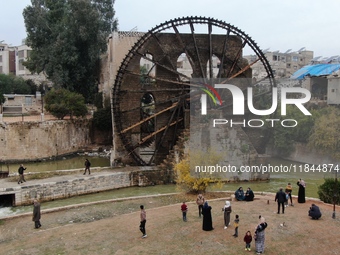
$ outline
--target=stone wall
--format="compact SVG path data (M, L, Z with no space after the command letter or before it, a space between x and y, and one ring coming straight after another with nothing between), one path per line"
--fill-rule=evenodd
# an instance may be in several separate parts
M32 161L44 158L56 157L73 153L78 151L91 144L90 132L91 122L90 120L83 119L81 120L61 120L55 121L33 122L0 123L0 161Z
M292 152L289 156L284 158L286 159L297 162L311 164L319 165L320 164L335 164L340 165L340 164L339 160L333 159L330 155L321 153L318 151L314 149L308 148L306 144L302 143L296 143ZM271 151L273 156L277 156L277 153L275 153L275 150L268 150Z
M135 168L119 170L108 169L106 172L100 172L91 176L75 176L66 175L41 181L37 180L28 182L23 186L18 186L14 181L12 188L0 188L0 195L11 195L14 197L13 206L28 205L36 198L42 201L49 201L59 199L67 198L80 195L93 193L134 186L148 186L152 185L172 183L173 177L172 171L168 171L160 170L155 167L137 167Z

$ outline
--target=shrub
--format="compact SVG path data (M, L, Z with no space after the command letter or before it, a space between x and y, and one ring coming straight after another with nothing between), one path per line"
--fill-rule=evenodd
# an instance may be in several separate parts
M196 176L192 175L190 171L190 159L198 165L213 165L217 163L221 159L221 155L211 150L206 152L201 151L197 151L186 154L182 160L174 166L176 174L176 182L178 189L179 189L188 193L204 193L209 186L213 183L218 187L222 184L221 180L217 178L212 178L210 173L200 173Z
M94 114L93 119L94 126L100 130L104 131L108 131L112 130L112 120L111 109L109 108L100 108L102 109L98 109Z
M338 179L336 183L334 178L325 178L325 182L321 185L318 188L318 193L320 200L324 201L325 203L329 203L333 204L334 202L334 197L335 199L335 203L339 205L340 205L340 198L339 194L340 188L340 182Z

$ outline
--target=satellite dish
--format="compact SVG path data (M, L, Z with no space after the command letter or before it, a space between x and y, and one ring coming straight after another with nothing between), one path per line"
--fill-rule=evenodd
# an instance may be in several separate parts
M290 52L291 52L292 49L288 49L285 53L286 54Z
M299 53L304 50L305 50L305 47L303 47L297 51L299 52Z
M316 61L322 57L323 56L316 56L318 57L314 57L311 61Z
M263 51L264 54L268 52L270 48L268 48L264 50Z
M326 61L328 63L337 58L338 57L340 56L333 56L328 58L324 61Z

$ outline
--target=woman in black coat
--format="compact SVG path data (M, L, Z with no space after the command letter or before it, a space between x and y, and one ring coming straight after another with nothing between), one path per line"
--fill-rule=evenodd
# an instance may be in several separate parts
M297 183L298 187L299 185L298 196L298 203L305 203L305 189L306 185L304 181L300 179Z
M203 230L205 231L209 231L213 230L212 222L211 209L212 209L211 206L208 205L208 202L205 202L202 209L203 219Z

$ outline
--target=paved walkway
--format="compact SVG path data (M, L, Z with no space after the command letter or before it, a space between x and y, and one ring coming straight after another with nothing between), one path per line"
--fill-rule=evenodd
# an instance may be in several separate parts
M4 178L0 179L0 192L5 191L10 188L16 189L21 187L25 187L35 185L41 185L45 183L69 181L100 176L106 176L111 175L118 172L135 171L139 170L141 167L130 167L112 168L108 167L104 168L98 167L92 167L91 170L91 175L83 175L84 170L82 169L64 170L60 170L60 172L75 172L71 174L69 173L64 175L54 176L49 178L39 179L34 179L28 180L22 184L18 184L17 181L9 181L13 178ZM18 179L18 175L14 176Z

